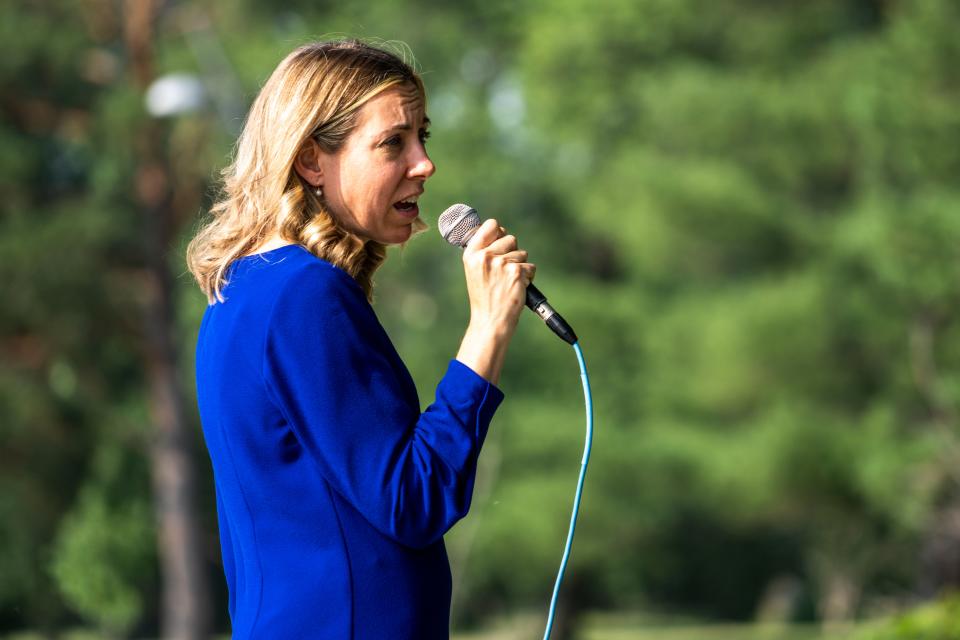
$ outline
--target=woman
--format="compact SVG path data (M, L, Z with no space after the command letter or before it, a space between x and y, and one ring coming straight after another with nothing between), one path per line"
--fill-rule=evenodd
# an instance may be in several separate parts
M188 265L210 302L202 321L197 348L198 398L205 439L213 464L221 542L234 638L306 639L323 638L431 639L448 637L451 580L442 536L469 509L477 458L492 415L504 396L495 386L535 268L493 219L484 222L462 255L472 315L459 350L437 387L435 402L421 415L415 385L370 307L374 272L386 257L386 246L405 242L422 227L417 202L434 170L425 148L428 124L422 80L408 65L392 55L354 40L302 46L281 62L255 100L237 145L235 161L224 171L224 195L188 249Z

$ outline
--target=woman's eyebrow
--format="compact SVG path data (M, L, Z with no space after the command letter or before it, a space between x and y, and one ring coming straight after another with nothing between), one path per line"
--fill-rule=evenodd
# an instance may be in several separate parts
M399 123L398 123L391 126L379 133L377 137L381 137L395 131L407 131L412 129L412 124L408 121L404 121ZM431 122L428 117L424 117L422 127L425 128L430 126Z

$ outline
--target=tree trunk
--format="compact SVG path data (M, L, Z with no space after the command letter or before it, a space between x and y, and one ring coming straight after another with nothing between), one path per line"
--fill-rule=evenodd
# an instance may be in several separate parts
M145 257L142 298L144 326L144 362L149 388L149 405L153 431L149 449L157 526L161 579L161 637L170 640L200 640L208 636L210 623L210 598L195 505L195 472L192 454L192 438L184 419L183 398L179 384L174 332L175 307L172 282L167 265L167 250L174 236L173 185L165 147L164 129L159 121L145 121L135 141L137 157L136 189L143 219L143 246ZM153 27L158 10L157 2L142 0L126 0L124 17L125 41L136 86L144 92L153 79Z
M162 580L161 637L172 640L200 640L208 635L210 612L209 591L194 498L196 484L190 434L183 418L183 399L178 383L175 350L170 337L171 320L173 316L170 279L165 267L162 250L158 254L156 245L151 252L151 264L147 277L150 284L144 311L147 328L147 368L149 384L150 410L154 431L150 447L150 455ZM149 244L160 244L152 239Z
M572 570L568 565L567 575L562 585L557 604L557 608L550 640L573 640L577 637L581 619L586 607L585 588L583 582L576 574L569 575Z
M860 599L861 591L860 584L848 573L838 568L829 572L821 585L822 591L818 604L818 610L824 631L829 635L840 634L846 635L849 631Z

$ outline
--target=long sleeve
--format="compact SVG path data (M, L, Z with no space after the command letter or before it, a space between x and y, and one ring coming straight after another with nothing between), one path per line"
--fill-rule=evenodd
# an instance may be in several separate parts
M293 273L278 293L267 324L261 372L268 392L329 485L363 515L375 528L403 545L419 549L436 541L469 510L478 456L490 421L503 396L497 388L454 359L437 386L435 402L421 415L414 385L358 285L340 270L316 261Z

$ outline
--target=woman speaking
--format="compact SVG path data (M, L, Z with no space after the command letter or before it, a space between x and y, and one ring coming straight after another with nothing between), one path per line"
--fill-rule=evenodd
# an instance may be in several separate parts
M237 145L233 163L224 170L222 197L188 248L189 267L209 301L199 332L196 356L198 399L203 430L214 472L220 535L234 639L372 638L425 640L449 637L450 571L442 537L469 510L478 455L491 419L503 396L496 385L535 268L493 219L483 223L462 254L471 315L459 350L438 383L434 402L422 414L413 381L370 306L374 273L385 259L387 245L403 243L422 228L417 201L435 169L425 149L429 122L422 79L397 56L356 41L337 41L299 47L278 65L254 102Z

